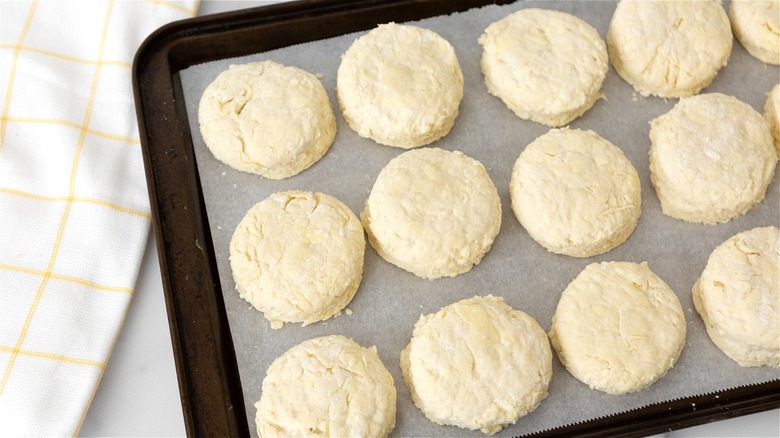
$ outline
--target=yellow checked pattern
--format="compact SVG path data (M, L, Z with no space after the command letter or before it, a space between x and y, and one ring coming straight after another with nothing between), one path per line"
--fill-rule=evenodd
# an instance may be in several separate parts
M67 1L2 1L0 8L0 195L0 436L28 436L77 435L126 314L148 236L150 214L131 85L131 64L136 50L145 37L164 23L196 15L198 0L111 0Z

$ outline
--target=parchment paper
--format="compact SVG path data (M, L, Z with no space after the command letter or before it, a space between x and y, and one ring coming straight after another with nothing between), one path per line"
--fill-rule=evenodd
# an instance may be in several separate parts
M331 334L344 334L364 346L376 345L380 357L393 376L398 394L395 436L478 436L482 433L433 424L413 404L400 374L399 357L420 315L435 312L445 305L476 295L502 295L510 306L532 315L547 332L562 290L588 264L601 261L645 261L678 294L688 321L687 343L677 364L664 378L638 393L612 397L575 380L555 357L549 395L537 410L500 432L499 436L524 434L613 414L659 402L780 378L777 368L741 368L712 344L692 303L691 288L714 248L732 235L757 226L780 225L780 195L776 177L763 202L743 216L721 225L688 224L663 215L650 181L648 165L649 121L671 109L677 99L642 98L610 68L603 90L607 96L569 126L594 130L622 149L638 171L642 187L642 217L629 241L604 255L582 259L552 254L531 239L512 214L508 190L512 165L526 145L548 130L546 126L517 118L500 100L487 93L479 67L481 48L476 41L489 24L521 8L540 7L570 12L594 26L604 39L615 4L611 2L520 2L502 7L493 6L415 22L440 34L454 45L465 79L465 95L453 130L432 146L463 152L482 162L499 190L503 212L501 229L491 250L472 271L454 278L423 280L384 261L367 245L363 282L349 307L355 313L307 326L288 324L278 331L235 292L228 259L232 231L250 207L275 192L293 189L318 191L334 195L359 214L378 173L388 161L404 150L376 144L353 133L340 115L335 96L335 82L341 54L363 32L249 56L195 66L180 73L227 312L237 356L250 430L256 436L253 404L261 396L261 383L270 362L303 340ZM234 170L216 160L206 148L198 131L197 106L204 88L228 65L269 59L320 74L338 117L338 134L329 152L311 168L289 179L274 181ZM732 94L762 112L767 93L780 77L778 66L767 66L749 55L736 40L729 63L705 91Z

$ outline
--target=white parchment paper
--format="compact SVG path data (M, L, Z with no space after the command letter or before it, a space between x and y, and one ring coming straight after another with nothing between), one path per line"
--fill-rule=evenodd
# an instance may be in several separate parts
M374 345L395 380L398 396L395 436L477 436L481 433L433 424L414 406L400 373L399 354L408 342L419 315L435 312L445 305L476 295L502 295L508 304L531 315L547 331L562 290L588 264L601 261L644 261L677 292L688 321L687 342L678 363L662 380L637 393L615 397L593 390L572 377L555 358L549 397L533 412L499 433L499 437L524 434L591 419L686 396L764 382L780 377L778 369L742 368L716 348L709 339L691 300L691 288L714 248L732 235L757 226L780 225L780 194L776 177L764 201L744 216L717 226L684 223L663 215L650 181L648 165L649 121L671 109L677 99L642 98L611 69L604 83L605 98L569 126L594 130L622 149L638 171L642 187L642 215L638 226L627 242L604 255L583 259L551 254L531 239L512 214L508 190L511 168L523 148L549 128L517 118L500 100L488 94L479 67L481 48L476 41L489 24L521 8L541 7L573 13L595 27L604 39L615 2L552 2L520 2L502 7L492 6L414 23L438 32L454 46L465 77L465 95L453 131L431 146L461 151L483 163L500 192L503 212L501 229L489 254L470 272L451 279L423 280L384 261L367 245L363 282L349 308L355 312L305 327L291 323L277 330L235 292L228 259L230 235L248 209L274 192L295 189L318 191L334 195L359 214L381 168L404 150L376 144L355 134L338 114L338 133L330 151L316 164L299 175L278 182L234 170L216 160L206 148L198 131L197 106L204 88L228 65L269 59L320 74L336 111L335 82L341 55L362 32L244 57L198 65L180 72L224 298L239 366L250 430L256 436L253 404L261 396L261 382L271 361L305 339L332 334L349 336L365 347ZM780 79L778 66L767 66L749 55L735 38L731 60L706 91L732 94L762 112L767 93Z

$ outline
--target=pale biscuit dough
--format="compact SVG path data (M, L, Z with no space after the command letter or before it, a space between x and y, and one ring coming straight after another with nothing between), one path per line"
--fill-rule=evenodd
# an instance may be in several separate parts
M701 276L694 285L692 292L695 306L703 320L710 338L724 353L744 367L755 367L765 365L780 367L780 230L775 227L762 227L743 232L731 237L713 251Z
M270 366L263 381L261 398L255 403L257 432L260 437L318 436L327 437L387 437L394 427L396 412L396 392L393 379L378 356L375 347L364 348L352 340L342 336L327 336L309 340L295 346L274 361Z
M776 0L765 1L757 0L732 0L730 4L729 15L734 34L751 55L764 62L776 65L780 63L780 1Z
M483 47L481 66L488 91L501 99L518 117L535 121L550 126L562 126L580 116L591 107L601 95L600 89L608 69L608 57L605 43L593 27L573 15L558 11L539 9L523 9L491 24L478 41Z
M264 314L274 328L280 328L284 322L301 322L305 325L330 318L341 311L353 298L361 281L365 248L365 240L360 222L353 212L339 200L326 194L300 191L288 191L274 194L253 206L236 228L230 243L230 264L239 295Z
M503 299L490 295L463 300L445 307L435 314L421 316L415 325L410 343L401 353L401 364L404 380L410 390L413 402L432 421L438 424L452 425L493 434L537 408L548 395L547 391L552 375L552 353L544 332L532 317L505 304Z
M681 99L670 111L651 121L650 135L651 145L649 158L651 178L665 215L691 222L710 223L725 222L748 211L762 200L774 173L777 157L767 122L756 110L735 98L717 93L710 93Z
M367 200L361 218L371 246L387 261L421 277L430 279L461 274L470 270L489 250L500 228L501 208L498 193L483 165L460 152L451 152L436 148L426 148L405 152L391 160L379 174Z
M780 84L777 84L768 95L764 108L764 116L769 124L771 133L774 140L774 146L780 159Z
M198 115L201 133L205 143L217 159L238 170L258 174L271 179L283 179L299 173L318 161L327 151L335 138L336 122L331 104L323 86L314 75L295 67L286 66L270 61L264 61L232 66L223 72L206 88L200 101Z
M343 115L349 126L361 136L371 139L381 144L408 149L428 144L446 135L452 127L458 114L458 108L463 96L463 76L454 50L450 43L433 31L414 26L389 23L379 26L356 40L344 54L338 70L337 83L337 96Z
M592 131L564 129L551 130L528 145L520 155L513 168L509 190L515 215L534 240L552 252L578 257L588 257L606 252L621 244L631 235L639 220L641 208L641 193L638 175L634 167L619 148Z
M728 17L720 2L715 0L697 1L667 1L621 0L616 9L609 26L607 38L610 59L618 74L644 96L676 97L689 96L697 93L713 81L721 67L726 65L731 54L733 39Z
M568 285L561 297L553 317L550 338L561 362L574 377L591 387L609 394L618 395L641 390L663 377L679 358L685 342L686 322L678 296L644 263L606 262L590 264Z

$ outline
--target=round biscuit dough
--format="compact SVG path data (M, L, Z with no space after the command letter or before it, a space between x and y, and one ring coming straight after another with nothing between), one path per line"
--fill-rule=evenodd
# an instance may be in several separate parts
M542 9L523 9L490 24L478 41L483 47L481 66L488 91L502 100L518 117L535 121L550 126L563 126L580 116L592 106L598 98L602 97L601 86L608 70L608 59L606 45L594 28L582 20L568 13Z
M766 365L780 367L780 230L775 227L761 227L737 234L718 246L709 257L706 267L692 289L694 305L704 321L710 339L728 356L744 367L754 367Z
M771 133L774 140L774 146L780 159L780 84L777 84L768 95L764 108L764 116L769 124Z
M409 387L413 402L432 421L438 424L452 425L493 434L536 409L548 394L547 390L552 376L552 353L545 333L532 317L505 304L502 298L490 295L463 300L445 307L435 314L423 315L415 325L410 343L401 353L401 367L405 383Z
M387 437L395 426L396 406L396 392L393 379L378 356L375 347L364 348L352 340L343 336L334 335L307 340L291 348L271 364L262 383L262 393L260 399L255 403L257 432L260 437L327 436L340 437L354 436L373 437Z
M733 97L717 93L709 93L681 99L670 111L651 121L649 161L652 181L665 215L691 222L708 223L722 223L745 213L762 200L772 179L777 161L777 155L766 120L750 106Z
M564 290L552 319L552 324L549 336L561 362L573 376L592 388L614 395L638 391L650 385L665 375L678 359L685 343L686 321L677 295L644 263L640 264L625 262L605 262L589 264Z
M336 121L330 101L323 86L315 76L296 67L287 66L271 61L265 61L232 66L221 73L205 90L200 101L198 117L203 140L216 158L231 167L241 171L258 174L271 179L283 179L297 174L311 166L325 154L334 140L336 132Z
M402 153L390 161L378 175L361 215L361 219L371 245L385 260L420 277L431 279L468 272L489 250L500 228L501 208L497 190L482 164L460 152L451 152L436 148L425 148Z
M305 325L327 319L339 313L354 297L362 278L365 243L362 226L353 212L339 200L326 194L300 191L288 191L273 194L252 207L236 228L230 243L230 263L237 290L242 298L264 313L265 318L272 322L272 328L280 328L284 322L301 322Z
M776 0L765 1L757 0L731 0L729 14L731 24L735 35L751 55L765 63L780 65L780 1Z
M450 43L433 31L414 26L389 23L379 26L356 40L344 54L338 70L337 83L337 97L344 117L350 127L362 137L369 138L380 144L408 149L431 143L446 135L451 129L458 114L458 108L463 96L463 76L454 50Z
M588 257L606 252L621 244L631 235L639 220L641 209L641 194L639 178L636 170L620 149L594 132L566 128L552 130L538 138L526 147L514 164L509 188L514 214L533 239L552 252L578 257Z
M733 38L728 17L720 2L715 0L693 1L667 1L621 0L617 6L608 28L607 41L610 59L618 74L644 96L653 95L661 97L680 97L694 95L712 82L721 68L727 64L732 50Z

